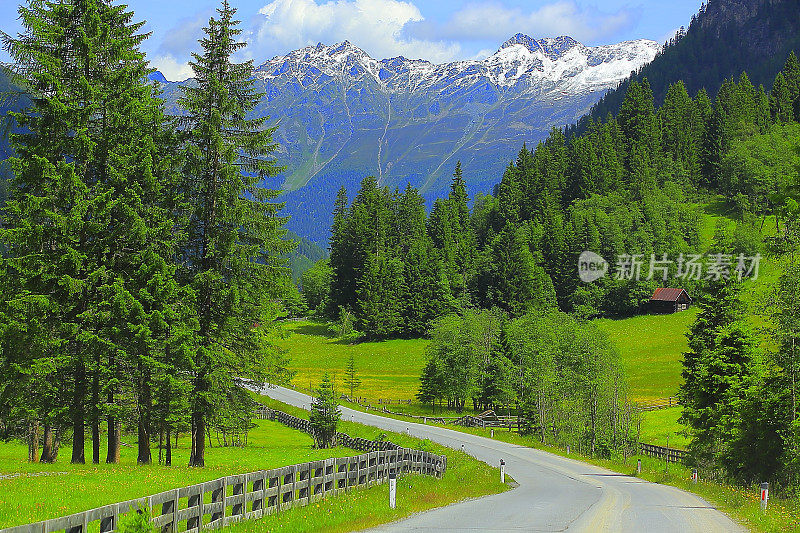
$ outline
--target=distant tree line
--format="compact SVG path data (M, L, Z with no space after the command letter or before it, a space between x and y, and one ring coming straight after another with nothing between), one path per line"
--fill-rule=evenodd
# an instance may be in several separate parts
M244 118L262 97L252 89L252 64L230 61L239 47L234 11L226 1L209 22L191 63L197 83L184 87L181 103L186 115L176 120L165 115L140 44L147 37L126 7L107 0L79 0L53 3L31 1L19 10L24 33L17 38L3 35L4 45L16 62L21 86L31 94L32 107L12 115L19 129L12 137L11 179L0 221L0 426L4 438L19 436L27 439L29 460L56 461L60 440L71 440L71 462L84 463L87 428L93 463L101 462L101 447L107 463L119 462L122 431L136 433L139 464L151 463L151 442L164 446L164 463L171 464L171 442L180 431L191 433L190 466L204 466L206 439L217 429L225 443L245 441L253 402L235 378L282 381L286 362L270 344L270 328L289 275L280 258L288 251L276 192L258 186L262 179L279 171L270 154L276 149L265 120Z

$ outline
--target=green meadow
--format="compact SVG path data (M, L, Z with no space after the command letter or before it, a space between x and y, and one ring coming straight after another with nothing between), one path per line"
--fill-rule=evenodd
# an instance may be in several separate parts
M339 391L346 393L343 381L348 358L353 355L358 376L363 382L355 394L372 399L412 399L418 389L420 373L425 363L424 351L428 341L424 339L399 339L380 342L355 342L339 340L330 330L327 322L307 320L285 322L282 326L285 334L278 345L287 350L290 360L290 368L297 372L292 382L295 387L306 389L314 388L324 372L328 372L334 377Z
M66 515L109 504L128 500L225 476L333 457L356 455L362 452L346 448L316 449L310 436L272 421L254 420L256 427L250 433L247 447L212 447L207 449L206 468L188 468L188 438L182 435L173 453L173 467L136 465L136 448L125 442L119 465L73 465L68 462L68 449L62 447L60 461L51 465L25 462L27 449L20 443L0 443L0 475L15 474L20 476L0 480L0 529ZM397 509L389 510L386 486L358 489L305 508L299 508L264 519L235 526L233 530L254 531L274 530L291 531L349 531L379 524L460 500L505 491L510 486L499 483L499 471L465 454L416 438L342 421L339 429L352 435L369 439L388 439L404 446L448 455L448 471L441 480L421 475L407 475L400 478ZM267 400L274 407L308 418L308 412Z
M605 333L620 353L623 367L630 389L632 399L636 401L648 401L661 398L667 398L676 394L681 382L681 363L682 355L688 348L686 334L697 313L696 307L689 310L669 315L644 315L623 319L599 319L594 322L601 331Z
M312 437L272 421L253 420L257 427L250 431L247 447L218 447L216 441L206 452L206 468L188 468L189 440L185 434L179 438L179 446L173 450L173 466L167 467L158 465L140 466L136 464L136 447L129 444L122 447L120 465L73 465L69 463L69 448L63 444L58 462L52 465L26 462L27 448L19 443L0 443L0 475L17 473L21 476L0 480L0 528L34 522L66 515L109 504L137 498L226 476L327 458L348 456L361 453L347 448L314 449ZM154 449L154 462L158 460L157 449Z

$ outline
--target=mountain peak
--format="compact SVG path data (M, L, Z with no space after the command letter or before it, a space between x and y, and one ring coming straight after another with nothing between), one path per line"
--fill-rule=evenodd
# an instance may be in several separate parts
M147 78L152 81L155 81L159 83L167 83L168 79L167 81L165 77L160 71L156 70L155 71L149 74L148 74Z
M568 36L562 36L537 40L521 33L517 33L501 45L499 51L515 45L522 45L532 52L540 51L551 59L555 60L573 47L581 45L578 41Z

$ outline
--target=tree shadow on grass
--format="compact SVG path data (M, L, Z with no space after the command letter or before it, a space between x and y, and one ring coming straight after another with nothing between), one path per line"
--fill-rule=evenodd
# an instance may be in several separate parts
M306 335L320 336L329 339L336 337L335 333L331 330L327 324L308 323L298 326L292 330L296 333Z

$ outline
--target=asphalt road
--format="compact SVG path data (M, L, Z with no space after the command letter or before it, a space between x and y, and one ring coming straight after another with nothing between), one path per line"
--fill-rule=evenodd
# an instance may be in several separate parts
M489 464L498 466L501 459L505 460L507 472L520 486L504 493L463 502L425 512L375 529L382 532L409 531L513 531L559 532L563 531L612 532L724 532L745 530L700 497L669 486L660 485L538 450L442 428L387 418L342 407L342 418L396 432L408 432L415 437L426 438L454 449L460 449L463 443L466 452ZM308 408L310 396L291 390L277 387L263 390L266 395L291 405Z

